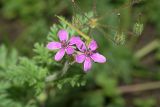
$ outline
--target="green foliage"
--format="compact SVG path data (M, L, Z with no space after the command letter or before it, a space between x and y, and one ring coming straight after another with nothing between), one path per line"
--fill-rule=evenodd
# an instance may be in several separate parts
M96 75L96 84L100 86L101 87L102 87L104 94L106 94L108 96L112 97L117 95L118 93L118 91L116 89L117 85L117 81L113 79L108 77L105 73L100 73Z
M47 73L47 69L43 68L37 66L33 61L26 58L21 58L19 61L19 62L18 66L11 66L7 72L6 76L8 77L9 81L10 81L17 86L18 84L18 86L22 86L27 85L32 87L32 86L36 89L37 93L41 92L41 89L43 89L45 84L44 85L45 81L45 78Z
M53 22L52 20L54 16L54 15L59 13L67 6L69 1L63 1L59 2L59 0L18 0L2 0L1 3L2 4L1 11L1 17L7 20L16 20L16 24L18 22L25 28L19 28L20 33L19 31L18 35L14 35L14 32L13 34L14 36L18 36L18 38L16 40L14 45L18 48L21 53L26 54L33 54L30 52L30 48L28 47L32 47L34 43L40 41L44 41L43 37L44 38L45 38L48 31L48 26ZM4 37L5 38L6 38L6 34ZM15 19L19 18L18 19L18 20ZM6 32L7 34L9 33L7 32ZM17 26L19 26L18 24ZM3 35L1 36L3 37Z
M147 99L135 99L134 102L135 106L138 107L155 107L155 105L156 103L154 98L149 98Z
M87 24L90 25L92 24L88 22L90 22L90 19L91 21L93 17L94 18L93 12L87 12L89 13L84 13L84 15L76 14L76 15L72 17L72 23L76 28L81 29L82 29L82 32L87 33L88 33L89 27L87 27ZM92 27L94 28L94 26L89 26Z
M0 70L3 70L7 68L8 66L13 65L17 62L18 54L16 50L15 49L7 50L7 48L3 45L1 45L0 50L0 60L1 58L0 65Z
M32 53L28 51L32 50L28 47L34 48L33 47L34 43L38 41L44 41L43 37L44 38L46 38L48 30L47 23L48 22L43 21L45 20L40 19L35 22L31 24L28 24L28 26L23 32L21 35L21 36L18 37L15 42L16 47L20 50L18 51L25 52L23 53L29 52L30 55ZM21 44L24 45L22 48ZM24 44L27 44L25 45Z
M56 83L58 88L61 89L65 87L63 86L67 86L65 85L69 83L72 87L78 86L76 87L78 87L87 85L86 84L86 80L83 80L86 78L81 78L84 76L82 75L75 75L71 76L68 76L62 79L57 80Z
M13 0L7 0L9 1L3 0L2 2L4 6L3 9L4 16L10 19L12 18L19 17L25 18L29 18L34 16L35 17L42 17L42 13L44 12L45 6L45 2L42 0L38 1L40 0L16 0L17 1Z
M3 107L11 107L15 106L16 107L24 107L24 104L25 105L25 107L31 107L35 107L34 103L26 102L25 103L27 104L25 104L24 103L20 101L16 101L15 98L10 97L13 95L15 95L17 94L18 96L18 93L22 95L19 96L24 96L24 94L23 94L18 91L17 91L13 94L12 92L11 94L9 90L14 90L14 85L11 83L16 80L17 80L16 84L20 84L21 82L25 80L25 78L23 78L25 73L26 72L20 71L22 72L21 74L23 73L24 73L22 78L21 76L23 75L18 75L20 74L16 69L16 71L9 71L11 66L15 66L17 63L18 59L18 55L16 50L14 49L10 50L6 50L8 49L3 45L1 46L0 47L0 58L2 59L0 65L0 82L1 80L0 85L0 103L1 101L0 106ZM11 74L15 74L17 76L14 78L12 77L13 75ZM12 79L10 78L11 76L13 80L10 80ZM21 78L19 81L18 78ZM26 81L28 81L27 79ZM31 80L30 82L32 82ZM13 96L15 97L17 96Z
M53 14L61 12L59 8L61 8L61 9L68 5L68 1L64 1L60 2L57 0L46 0L48 1L44 0L11 0L5 1L7 0L2 0L2 4L3 8L2 6L3 17L4 17L8 19L13 19L19 17L23 20L28 21L29 21L29 22L33 20L33 18L35 18L34 20L40 19L41 18L45 18L49 16L53 16Z
M3 90L8 91L10 98L7 100L11 100L16 99L21 102L17 102L17 104L21 103L24 99L22 99L22 92L25 96L25 100L29 102L31 102L29 100L31 96L29 95L33 95L35 96L38 94L42 93L45 89L46 88L50 87L50 85L63 90L66 87L77 87L84 86L86 85L86 81L87 79L82 70L80 66L74 65L76 66L74 66L70 64L74 61L71 57L69 60L67 56L60 62L55 62L53 59L53 55L56 53L52 51L48 51L45 45L41 43L36 43L33 50L34 52L34 57L32 58L22 57L21 58L12 56L17 59L14 63L15 64L7 65L1 64L5 70L6 71L3 78L10 85L5 86ZM85 104L85 105L96 106L98 107L103 101L103 96L101 95L113 97L112 96L118 97L117 96L116 83L117 82L112 79L108 78L107 76L103 78L99 77L97 77L97 85L103 86L101 87L103 91L103 93L102 94L98 94L98 98L97 103L95 101L92 105L93 100L90 101L90 104L85 101L82 101L82 105ZM66 29L69 33L70 37L71 36L79 34L69 27L64 23L62 22L61 21L59 25L56 24L51 27L51 31L49 33L47 37L48 41L47 42L53 41L57 41L58 40L57 33L59 29ZM82 25L86 23L87 23L87 21L86 17L81 17L81 15L77 15L76 17ZM4 62L11 59L7 59L7 52L6 48L2 47L2 57L6 58ZM79 29L81 29L85 32L87 32L88 28L83 27ZM85 14L89 16L88 17L92 17L92 14ZM94 99L94 96L90 95L92 96L87 96ZM19 94L15 94L16 91L19 91ZM64 60L68 59L68 63ZM104 82L102 81L108 81L106 82L102 83ZM26 88L29 90L24 90ZM16 97L17 95L18 99L14 97Z
M6 20L12 21L16 20L24 25L24 29L18 29L23 31L18 37L15 42L18 52L11 47L9 48L3 45L0 46L0 107L38 107L42 106L49 107L118 107L126 107L128 106L124 98L123 99L118 90L119 84L128 84L132 82L132 74L140 75L142 73L141 79L144 78L150 78L159 80L159 73L150 73L146 74L149 70L138 65L139 68L134 67L140 62L134 62L134 52L131 48L132 46L128 45L118 46L126 41L128 43L131 41L127 38L128 34L126 32L130 24L131 12L129 7L117 10L112 13L112 9L126 3L131 0L100 0L96 3L98 16L96 18L92 11L84 15L82 12L88 10L92 9L91 5L94 0L81 0L78 4L82 9L81 11L77 8L74 9L75 12L69 22L84 33L89 34L89 28L86 24L91 24L89 19L97 19L96 25L110 25L106 29L105 27L98 28L107 34L102 33L93 26L89 26L92 28L92 32L90 36L95 38L99 46L98 51L107 57L107 63L103 64L93 64L93 68L89 73L85 74L82 69L81 65L74 63L74 57L65 56L63 60L59 62L54 61L53 58L57 51L50 51L46 48L46 44L51 41L58 41L57 32L61 29L65 29L69 32L69 36L79 36L79 34L64 23L60 21L59 24L55 24L58 21L52 20L55 14L61 14L70 18L70 10L72 6L67 4L72 3L68 0L61 1L57 0L1 0L2 17ZM147 8L144 10L145 20L152 19L149 21L159 26L159 1L153 0L151 4L150 1L142 2L145 4L139 4ZM156 102L153 98L144 100L142 99L137 99L133 102L136 107L154 107ZM138 36L142 33L143 27L142 23L135 23L133 30ZM55 23L50 29L48 36L47 33L51 22ZM116 41L118 45L109 42L110 38ZM158 49L156 57L158 62L160 58L159 51ZM121 29L125 33L117 33ZM97 18L102 17L102 21ZM21 57L25 53L26 57ZM121 19L121 23L119 23L119 18ZM116 16L120 13L120 17Z
M151 4L150 1L145 1L146 5L143 5L146 7L144 8L146 13L147 13L147 15L150 20L151 21L155 23L160 21L158 21L160 16L159 14L160 12L159 8L160 2L160 1L154 0L153 0ZM157 23L157 24L159 28L159 23Z
M75 102L73 106L74 107L102 107L105 101L104 100L103 94L99 92L91 92L93 93L88 93L85 95L84 96L84 100L83 98L81 102Z
M28 84L28 86L34 86L34 88L38 88L35 90L38 90L37 93L42 87L43 89L45 77L47 73L47 70L41 67L38 67L35 63L35 62L26 58L18 58L17 53L15 50L11 51L9 55L8 56L7 51L8 51L5 46L2 45L0 48L1 51L0 56L2 59L2 61L0 65L1 71L0 73L2 77L2 81L6 80L6 82L10 82L16 85L21 86Z
M53 76L53 78L56 74L57 77L59 74L59 78L54 78L53 79L55 81L55 85L59 88L61 89L64 86L69 83L72 87L76 86L80 87L78 86L84 86L86 82L84 79L84 74L82 73L83 71L79 68L81 67L73 67L70 63L74 62L73 61L72 57L71 59L70 57L69 62L65 61L66 62L62 62L62 64L59 64L59 67L63 69L59 70L59 68L57 72L55 69ZM66 29L68 32L70 37L78 34L75 31L69 27L64 23L60 21L60 24L58 25L53 25L50 30L51 30L48 35L47 37L48 41L48 42L53 41L59 41L58 38L57 34L59 29ZM78 20L83 23L85 22L82 22L86 20L86 19L84 20L84 17ZM54 65L52 66L55 66L57 62L54 61L52 60L52 64L54 62ZM52 56L49 58L52 59L53 59L54 58L50 58L53 57L53 53L54 53L56 52L52 52ZM48 56L50 56L46 54L46 58ZM75 69L79 69L81 70L76 70L75 72ZM78 18L81 16L77 16ZM42 58L43 54L41 57ZM49 61L48 59L48 61L47 64ZM83 29L85 29L84 27ZM43 52L42 50L41 52ZM50 51L49 53L51 53ZM68 58L67 56L66 58ZM51 78L52 79L52 75ZM57 65L58 67L58 64ZM74 72L76 73L73 73ZM49 79L50 81L50 78Z
M54 60L50 59L51 55L48 50L43 44L35 43L34 48L33 50L36 55L36 56L33 57L33 59L34 59L36 63L43 64L48 64L52 62Z
M141 15L140 11L142 11L143 14L142 15L143 18L142 18L145 23L146 21L147 25L149 23L154 24L155 28L158 29L160 28L160 24L159 20L160 16L160 10L159 9L160 1L155 0L149 1L151 0L142 0L142 1L138 6L137 4L137 8L135 10L136 13L134 14L140 13ZM158 33L159 33L159 30L155 31Z

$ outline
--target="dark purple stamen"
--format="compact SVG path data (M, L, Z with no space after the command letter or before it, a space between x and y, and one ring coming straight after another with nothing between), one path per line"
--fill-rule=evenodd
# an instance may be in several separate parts
M83 43L80 47L81 50L83 47Z
M69 45L68 44L65 40L60 42L62 43L61 44L63 48L65 48Z
M92 55L94 53L90 50L87 50L84 52L87 57L88 55L88 57Z

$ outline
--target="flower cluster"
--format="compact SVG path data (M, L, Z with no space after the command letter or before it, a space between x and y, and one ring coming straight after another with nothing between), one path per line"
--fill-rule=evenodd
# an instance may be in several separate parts
M69 40L68 37L68 33L67 31L62 29L58 32L58 36L60 41L58 42L52 41L54 42L50 42L47 44L47 48L50 50L57 50L57 49L59 50L56 54L54 58L56 61L60 61L63 57L65 54L66 53L68 55L73 55L73 53L76 53L75 57L75 61L78 63L84 63L84 71L88 71L90 70L92 66L92 62L104 63L106 62L106 58L95 50L98 48L96 41L94 40L91 41L88 46L82 41L80 37L78 37L72 36Z

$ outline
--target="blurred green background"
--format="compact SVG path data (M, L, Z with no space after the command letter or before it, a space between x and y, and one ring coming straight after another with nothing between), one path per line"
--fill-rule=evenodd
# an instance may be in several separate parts
M75 0L78 6L77 7L69 0L1 0L0 3L0 76L0 107L159 107L160 103L160 80L160 44L159 40L160 36L160 0L143 0L131 5L127 4L133 2L132 0ZM116 27L120 26L122 30L126 31L126 43L123 45L117 45L105 37L103 33L96 29L93 29L92 34L99 44L99 51L107 57L108 61L106 64L94 64L93 68L90 73L87 74L87 81L85 86L79 87L73 87L69 86L61 89L61 90L46 86L42 86L49 90L39 95L33 95L34 92L31 87L22 86L17 88L12 83L11 75L14 75L14 71L6 76L5 72L7 72L7 67L15 64L19 56L17 55L32 58L35 54L33 50L34 44L38 42L42 43L46 43L46 39L51 26L56 23L58 23L58 20L55 16L55 14L60 15L69 20L77 13L83 15L82 12L90 12L96 10L97 17L103 17L103 19L98 22L101 25L106 25ZM141 35L136 36L127 32L128 31L132 33L134 25L139 21L144 24L144 29ZM101 27L100 29L109 34L112 40L114 39L113 28L111 27L105 28ZM22 60L26 63L28 61ZM9 80L11 83L7 84ZM116 15L120 13L120 16ZM53 69L59 69L58 67ZM76 71L76 68L72 69ZM133 85L138 84L140 85Z

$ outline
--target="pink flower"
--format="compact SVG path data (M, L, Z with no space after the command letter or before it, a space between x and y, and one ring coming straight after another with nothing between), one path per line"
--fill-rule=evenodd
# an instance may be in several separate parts
M47 44L47 48L50 50L54 50L59 49L59 50L56 54L54 58L56 61L60 61L63 57L65 55L65 51L68 55L70 55L74 53L74 50L73 45L77 43L76 42L78 38L79 37L72 37L69 41L68 38L68 32L65 30L60 30L58 33L58 35L60 42L54 42L56 41L50 42Z
M97 47L98 48L97 44L95 40L92 40L88 46L87 48L85 44L81 39L81 43L80 40L78 44L76 44L78 49L82 52L81 53L77 55L76 56L76 62L81 63L85 62L84 63L84 71L88 71L90 70L92 66L92 62L95 61L93 62L104 63L106 62L106 58L102 55L97 52L96 51Z

